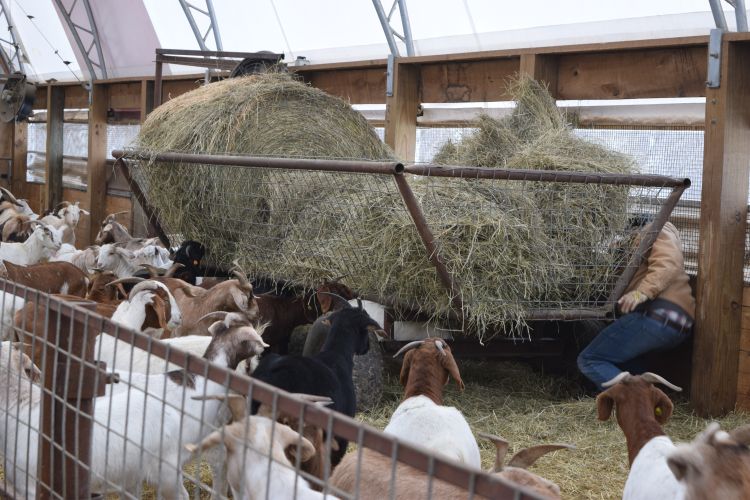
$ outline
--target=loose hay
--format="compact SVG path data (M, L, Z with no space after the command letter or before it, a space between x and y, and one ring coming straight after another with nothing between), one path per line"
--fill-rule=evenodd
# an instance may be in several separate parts
M208 244L213 263L226 267L237 258L249 272L312 287L324 279L345 274L347 284L365 294L410 304L437 318L451 313L452 301L439 280L392 180L386 176L320 173L144 162L140 181L168 231ZM606 251L607 241L625 225L628 188L621 187L546 183L423 178L408 179L439 245L441 256L461 288L465 329L485 340L500 331L519 334L529 308L562 308L589 303L605 295L614 278L617 256ZM281 74L265 74L215 83L175 98L155 110L144 124L137 145L145 150L243 154L314 158L394 159L393 154L379 139L361 115L344 102ZM499 121L483 115L476 125L477 131L457 144L448 143L435 158L437 162L485 167L628 173L635 169L631 159L575 137L544 87L532 80L519 78L510 84L518 105L511 116Z

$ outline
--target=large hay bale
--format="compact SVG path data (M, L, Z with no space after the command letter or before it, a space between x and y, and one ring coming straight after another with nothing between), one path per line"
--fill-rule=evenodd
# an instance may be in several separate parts
M345 283L365 294L407 302L436 317L447 315L453 303L442 286L393 181L386 176L322 173L145 163L142 182L169 230L207 243L215 263L226 266L237 257L249 272L286 280L311 287L323 279L346 274ZM614 229L624 227L628 189L622 187L414 177L408 181L440 246L441 256L461 287L465 328L486 339L502 325L517 333L530 306L585 301L599 294L615 269L612 253L603 250ZM383 144L365 120L346 103L296 81L287 75L265 74L215 83L172 100L150 114L137 144L147 150L246 154L314 158L393 159L393 153ZM499 121L483 115L475 125L477 131L456 144L447 143L435 162L470 166L627 173L634 170L632 159L576 138L545 88L529 79L518 79L510 86L518 104L511 116Z
M267 73L220 81L204 86L168 101L149 115L138 137L137 146L145 150L288 157L381 160L393 159L393 155L362 116L344 101L298 81L283 73ZM211 243L212 260L224 266L245 249L245 243L252 234L258 258L275 255L284 237L284 230L290 223L289 217L321 197L321 186L304 174L291 171L279 171L151 162L143 168L149 198L159 211L164 226L186 237ZM248 270L252 272L269 271L252 265ZM266 262L271 269L277 262Z

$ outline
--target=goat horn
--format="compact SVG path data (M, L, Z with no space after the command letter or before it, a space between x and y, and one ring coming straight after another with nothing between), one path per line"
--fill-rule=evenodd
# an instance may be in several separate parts
M514 455L507 465L526 469L535 463L542 456L553 451L564 449L575 449L575 445L565 444L548 444L544 445L538 445L523 449Z
M8 189L1 187L0 186L0 190L8 199L8 200L15 204L19 206L21 206L21 204L16 198Z
M483 438L489 440L495 444L496 450L495 464L491 472L500 472L503 468L503 463L509 447L508 441L498 436L491 434L480 432L477 434Z
M398 357L399 355L403 353L424 343L424 340L416 340L418 341L413 341L407 344L400 349L393 357L394 358Z
M289 395L294 396L307 402L325 405L329 405L333 403L333 401L330 397L310 394L302 393L292 393Z
M682 388L671 383L665 379L661 376L651 372L646 372L641 375L642 379L650 383L660 383L669 388L675 391L680 392L682 391Z
M329 295L337 299L346 307L351 307L351 306L347 300L343 297L337 294L332 292L321 291L317 293L328 295ZM361 307L361 301L359 301L360 309Z
M607 388L613 386L618 383L631 376L631 375L628 371L624 371L619 374L610 380L606 382L602 383L602 387Z
M442 340L439 340L435 342L435 344L440 353L444 356L448 356L447 355L444 349Z
M229 313L230 312L222 311L214 311L204 315L200 318L198 319L197 323L199 323L208 318L215 316L221 316L221 320L223 321Z
M232 415L232 418L235 422L240 420L245 417L246 403L246 397L238 394L229 394L223 395L194 396L190 399L197 400L211 400L226 401Z
M160 276L159 271L161 270L157 268L156 267L149 264L141 264L140 267L148 271L150 275L151 278L158 277Z
M113 286L122 283L139 283L144 281L148 281L144 278L137 277L131 276L133 277L127 277L121 278L106 284L105 286Z
M163 276L166 277L173 277L176 271L186 266L183 265L185 264L178 263L176 262L167 270Z

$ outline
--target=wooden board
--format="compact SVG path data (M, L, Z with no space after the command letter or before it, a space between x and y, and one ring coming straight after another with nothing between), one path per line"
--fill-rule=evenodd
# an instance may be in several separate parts
M400 161L413 162L415 158L416 148L416 122L419 102L418 91L418 68L412 65L402 65L396 62L394 71L396 75L393 96L388 97L386 107L385 141L395 152Z
M691 399L697 413L702 416L720 415L734 409L738 392L741 324L743 293L743 274L747 211L748 183L750 176L750 165L747 160L750 156L750 93L746 92L750 84L750 43L731 43L724 39L722 46L721 87L707 90L705 144L700 227L698 284L696 294L697 304Z
M91 219L98 222L104 219L106 215L107 164L107 132L108 86L96 83L93 88L91 105L89 111L88 158L87 201L86 205L91 214ZM91 225L88 238L79 241L92 244L99 229L97 225Z
M302 73L303 80L314 87L341 98L352 104L382 104L386 102L386 67L380 67L363 69L311 72Z
M14 131L13 160L11 190L17 197L25 198L29 196L25 193L26 180L27 150L27 138L28 122L15 123Z
M76 85L70 86L65 86L65 108L69 109L73 108L78 109L84 109L88 107L89 103L89 92L80 84Z
M44 209L51 209L62 201L63 151L63 126L65 99L65 88L58 86L48 86L47 106L46 146L45 173L46 179Z
M421 102L430 103L487 102L510 100L506 90L506 81L519 70L520 60L518 56L505 58L483 61L436 63L421 65L420 88Z
M109 85L109 98L108 107L116 109L140 109L141 101L141 82L130 82L128 83L118 83Z
M534 79L546 84L552 96L557 98L558 92L559 57L555 55L529 54L522 54L520 60L519 73L527 75Z
M11 189L10 182L13 156L14 122L6 123L0 121L0 185L8 189Z
M707 47L690 47L689 48L636 50L599 53L565 54L559 56L558 99L618 99L641 98L694 97L705 96L705 83L707 72Z
M189 81L178 80L174 81L163 81L162 93L163 97L163 102L195 89L202 85L202 80L195 80Z

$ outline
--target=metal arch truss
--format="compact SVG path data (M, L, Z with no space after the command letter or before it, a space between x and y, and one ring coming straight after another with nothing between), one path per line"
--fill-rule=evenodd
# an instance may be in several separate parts
M89 1L90 0L73 0L69 9L65 7L63 0L54 0L55 3L63 17L81 55L84 59L89 75L90 81L94 81L107 78L107 71L102 49L101 42ZM77 6L81 5L85 12L85 20L89 26L83 26L76 23L72 17Z
M178 0L182 7L199 46L200 50L207 51L211 50L206 43L209 33L213 32L213 36L216 47L215 48L216 51L222 51L223 49L221 38L212 2L212 0L205 0L206 7L205 10L198 7L185 0ZM201 33L200 29L193 14L193 11L197 12L208 18L208 27L204 33Z
M406 0L394 0L387 15L380 0L372 0L388 43L392 56L399 57L399 51L395 39L398 38L405 44L408 56L414 56L414 48L409 18L406 4ZM391 25L391 19L397 7L398 8L403 30L403 34L401 34Z
M745 0L724 0L735 9L736 23L738 32L745 32L749 31ZM716 27L724 31L728 31L728 28L720 0L709 0L709 2L716 25Z
M11 17L10 11L5 0L0 0L0 18L4 23L7 30L7 36L4 32L0 33L0 62L3 66L4 72L9 73L16 71L24 73L23 54L23 50L21 42Z

